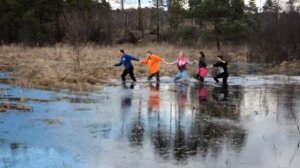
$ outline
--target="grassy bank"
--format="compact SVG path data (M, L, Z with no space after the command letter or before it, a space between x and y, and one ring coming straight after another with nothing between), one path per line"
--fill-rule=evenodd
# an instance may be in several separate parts
M290 61L285 61L279 64L272 65L266 72L270 74L277 74L294 75L300 75L300 60L294 60Z
M0 69L3 71L11 71L16 78L16 84L21 86L33 88L56 89L89 89L96 85L107 83L112 79L119 79L124 67L113 67L112 65L118 62L120 57L119 49L123 48L129 53L140 58L146 58L146 51L150 50L154 53L162 56L168 61L174 61L178 52L181 50L185 52L188 57L193 60L198 58L198 53L200 49L196 48L182 47L166 44L146 44L148 45L136 46L131 45L109 46L100 46L88 45L76 48L66 45L58 45L50 47L33 47L25 47L20 45L0 46ZM208 48L202 49L205 53L208 61L211 60L215 60L215 56L219 54L223 54L227 60L244 60L244 49L236 50L236 48L226 48L222 51L218 52L217 50ZM134 61L135 73L138 78L148 76L148 70L146 66ZM164 75L173 76L177 71L176 66L166 65L162 65L161 74ZM190 70L194 71L195 67Z

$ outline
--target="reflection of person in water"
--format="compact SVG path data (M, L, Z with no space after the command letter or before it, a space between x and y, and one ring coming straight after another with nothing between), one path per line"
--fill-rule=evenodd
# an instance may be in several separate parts
M161 119L159 108L160 105L159 90L160 85L157 82L154 86L151 82L149 86L150 89L148 103L148 116L149 130L149 134L155 150L159 155L163 157L168 156L169 149L169 145L170 143L167 137L166 131L166 127L161 127L162 124L160 119Z
M121 95L120 110L121 110L120 114L120 118L121 122L120 121L121 126L120 131L120 135L118 136L123 137L126 132L127 132L126 130L127 126L126 126L128 122L128 118L130 113L132 104L133 95L130 91L130 93L126 93L128 94Z
M149 110L158 109L159 107L159 85L160 87L159 83L156 83L155 87L154 85L153 87L152 83L150 83L150 90L148 102L148 106Z
M123 124L126 123L127 118L128 114L129 113L131 108L133 95L130 93L131 94L123 95L121 98L121 117L122 117L121 119Z
M130 92L130 93L123 96L121 100L121 110L122 130L121 129L122 136L123 134L128 132L127 127L128 129L128 125L130 125L130 131L128 135L127 135L130 141L133 145L142 145L144 132L144 126L141 119L141 108L139 108L138 114L136 118L131 122L132 121L128 119L128 116L130 116L132 104L133 95L131 91ZM129 87L131 88L134 86L132 85ZM140 105L141 107L141 102Z
M126 109L126 110L131 107L132 102L132 98L129 94L128 96L124 96L122 100L121 101L121 109Z
M122 82L122 85L124 89L134 89L134 83L132 82L129 87L127 86L125 82Z
M182 84L179 86L178 97L178 102L179 106L186 106L187 104L187 98L188 86L184 84Z
M228 95L228 87L226 86L222 86L224 87L215 87L212 92L212 97L215 99L213 100L220 101L227 101Z
M199 98L199 102L201 105L201 102L206 102L208 97L208 89L204 86L203 85L199 87L198 94Z

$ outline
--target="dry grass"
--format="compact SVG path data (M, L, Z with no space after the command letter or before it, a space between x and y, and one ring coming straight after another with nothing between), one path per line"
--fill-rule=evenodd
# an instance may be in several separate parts
M0 103L0 112L5 112L9 110L12 110L25 111L23 112L27 111L31 111L32 109L33 108L25 105L16 105L9 103Z
M292 61L285 61L279 64L274 65L270 68L266 70L268 71L265 72L272 74L278 74L295 75L300 75L300 60L294 60Z
M12 71L14 76L16 77L16 84L21 86L50 89L60 89L64 88L73 89L88 89L97 84L101 84L109 82L110 80L119 78L124 68L111 66L119 61L119 49L124 48L128 53L141 58L146 58L146 51L150 50L154 53L160 55L170 62L175 60L177 54L180 50L184 51L189 58L193 60L198 58L198 48L181 47L168 44L154 44L140 45L128 45L130 44L115 46L101 46L87 45L81 48L80 57L81 60L80 71L76 71L75 62L76 59L74 49L67 45L58 45L50 47L34 48L19 45L1 46L0 49L0 69L6 71ZM229 60L237 60L245 61L245 49L243 48L238 49L230 47L220 52L214 49L207 48L203 49L207 57L207 60L215 60L215 55L222 54ZM141 65L134 61L135 73L138 78L148 76L147 66ZM177 72L176 66L166 65L162 65L161 74L171 76Z

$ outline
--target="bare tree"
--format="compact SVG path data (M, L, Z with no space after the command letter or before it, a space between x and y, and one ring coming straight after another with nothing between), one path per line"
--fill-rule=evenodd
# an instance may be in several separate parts
M157 40L159 40L160 34L160 11L159 13L160 9L158 8L163 7L164 7L164 1L162 0L153 0L153 5L155 6L156 12L156 30Z
M77 72L81 70L81 60L82 60L81 56L81 51L83 47L84 42L86 39L86 34L83 19L80 13L81 12L75 11L70 14L70 18L73 18L68 21L69 24L67 28L67 38L72 47L72 48L74 52L74 71Z
M288 6L289 11L291 12L295 11L295 0L288 0L287 4Z
M119 1L121 6L121 10L123 14L123 24L124 38L126 41L127 36L128 22L127 13L125 9L125 5L124 7L125 3L125 0L121 0Z
M141 0L138 0L138 20L139 30L141 31L142 39L144 36L143 24L142 13L141 4Z
M159 24L160 19L159 18L159 0L156 0L156 25L157 29L156 27L157 31L156 29L157 39L159 39L159 34L160 36L159 29L160 29Z

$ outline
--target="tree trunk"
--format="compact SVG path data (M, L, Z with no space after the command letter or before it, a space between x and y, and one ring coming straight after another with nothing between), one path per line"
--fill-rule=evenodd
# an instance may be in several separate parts
M61 33L59 19L59 14L56 14L55 17L55 21L54 25L55 29L54 27L55 31L55 42L60 42L62 38Z
M124 24L123 22L124 26L123 24L124 28L123 26L124 32L124 39L126 42L127 28L127 17L126 12L124 8L124 0L121 0L121 8L123 15L124 18L123 19Z
M216 45L218 50L222 49L221 48L220 40L220 36L221 32L219 26L216 24L214 24L214 32L216 36Z
M156 0L156 30L157 28L156 32L157 36L157 40L159 40L160 33L158 32L160 31L159 22L160 18L159 20L159 0Z
M138 0L138 21L139 29L141 32L142 39L144 36L143 23L142 16L141 1L142 0Z
M217 49L220 50L221 49L219 36L217 33L216 43Z
M106 30L107 34L106 39L106 44L110 44L111 45L113 40L112 39L112 14L111 10L109 6L107 6L107 1L105 0L102 1L105 2L105 17L103 18L106 22Z

